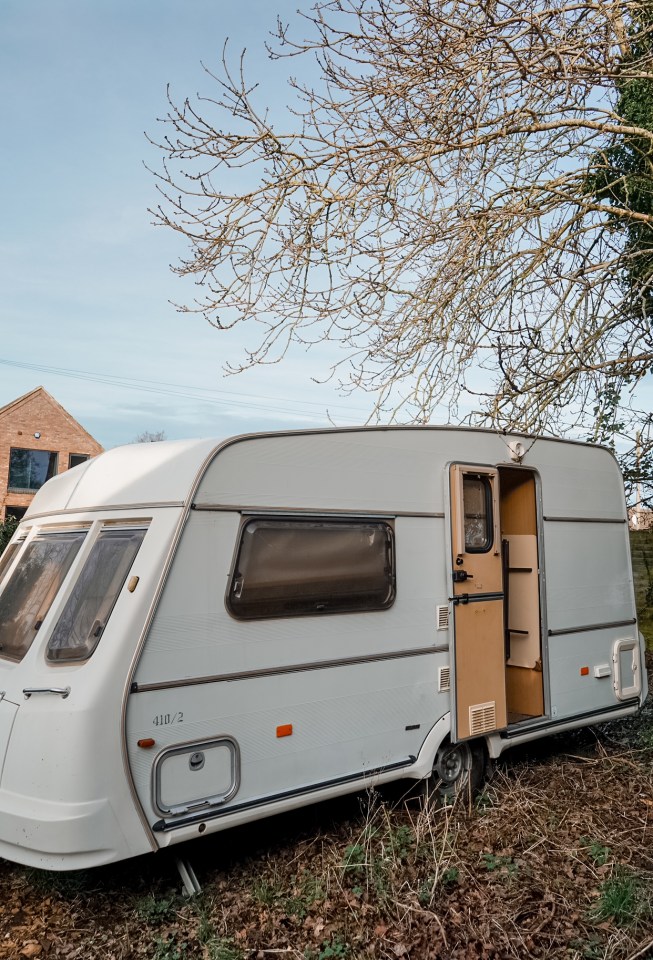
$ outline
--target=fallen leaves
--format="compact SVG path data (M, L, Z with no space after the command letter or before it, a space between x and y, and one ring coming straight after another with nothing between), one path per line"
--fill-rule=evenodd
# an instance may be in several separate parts
M0 960L210 960L277 960L464 960L580 960L584 957L621 960L636 956L653 924L653 774L653 709L648 707L640 718L610 724L598 736L589 730L533 744L504 759L477 804L436 809L426 816L416 807L395 806L372 799L351 799L274 819L274 831L265 822L198 841L188 851L204 888L201 897L183 901L173 863L164 853L80 875L49 875L4 862L0 875ZM627 918L592 914L610 882L624 870L640 879L637 896L650 898L651 912Z

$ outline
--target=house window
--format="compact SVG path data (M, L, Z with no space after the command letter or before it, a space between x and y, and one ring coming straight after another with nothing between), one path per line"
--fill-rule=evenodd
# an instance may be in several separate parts
M227 593L227 608L237 619L254 619L381 610L392 605L395 595L393 532L389 523L374 521L351 521L276 519L252 519L242 526L235 567Z
M89 455L79 454L75 454L71 453L69 456L68 468L70 469L79 465L85 462L89 459Z
M9 478L8 489L12 492L32 493L38 490L43 484L57 473L58 453L49 451L15 448L10 449Z

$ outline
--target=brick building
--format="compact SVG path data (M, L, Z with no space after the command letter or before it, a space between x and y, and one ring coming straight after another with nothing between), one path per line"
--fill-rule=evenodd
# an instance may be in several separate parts
M10 516L22 517L39 487L48 479L102 452L102 447L42 386L0 408L0 522Z

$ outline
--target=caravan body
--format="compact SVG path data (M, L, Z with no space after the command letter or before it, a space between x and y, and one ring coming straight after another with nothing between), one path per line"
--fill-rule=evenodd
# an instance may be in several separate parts
M253 435L217 441L166 442L117 448L45 484L0 562L0 856L53 869L71 869L114 861L322 799L402 777L422 779L434 772L455 787L481 752L495 757L512 744L635 712L644 696L643 655L636 621L625 501L620 473L611 452L599 447L462 428L395 427Z

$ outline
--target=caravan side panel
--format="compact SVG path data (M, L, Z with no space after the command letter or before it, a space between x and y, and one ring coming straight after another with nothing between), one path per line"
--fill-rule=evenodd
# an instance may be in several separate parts
M439 690L440 667L448 666L448 632L437 629L436 606L447 606L443 572L443 519L399 517L394 522L397 578L395 603L389 609L368 613L284 617L270 620L238 621L228 614L224 599L242 519L233 512L192 510L135 674L136 690L128 700L127 735L130 763L139 798L150 822L174 830L175 817L185 819L181 810L162 818L156 783L157 756L176 746L188 745L186 814L202 811L191 767L192 744L197 744L196 753L206 753L201 745L227 739L237 750L237 789L205 814L211 830L228 825L230 813L250 808L252 817L261 816L271 799L356 781L379 770L410 768L434 723L449 710L449 690ZM147 737L157 741L153 750L141 750L136 744ZM233 755L224 747L222 778ZM157 833L162 842L170 842L170 832Z

